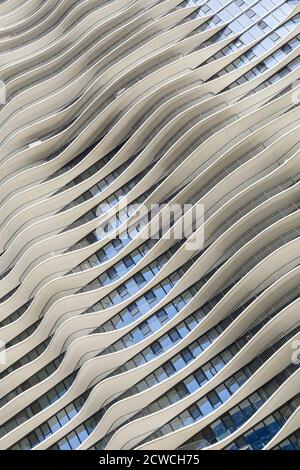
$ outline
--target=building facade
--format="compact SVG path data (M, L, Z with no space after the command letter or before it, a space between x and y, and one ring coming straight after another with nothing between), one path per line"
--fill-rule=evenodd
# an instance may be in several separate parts
M300 108L300 4L299 0L91 0L11 0L0 3L0 299L0 449L79 449L213 449L275 449L300 450L300 319L299 315L300 263Z

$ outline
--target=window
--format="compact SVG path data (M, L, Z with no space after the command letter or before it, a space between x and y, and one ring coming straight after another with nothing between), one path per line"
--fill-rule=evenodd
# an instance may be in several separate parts
M218 357L212 361L212 363L216 371L218 372L223 368L224 364L223 360L219 357Z
M162 381L167 378L167 375L164 369L162 368L164 367L160 367L155 373L155 375L158 381Z
M59 429L60 429L61 426L60 425L56 417L52 417L54 418L50 418L48 421L52 434L53 433Z
M198 405L202 414L205 416L213 411L214 411L214 409L210 402L206 399L208 398L204 398L198 402Z
M282 47L283 53L284 51L287 55L292 49L292 47L288 44L287 44Z
M110 279L114 279L117 275L117 273L114 267L112 267L108 269L107 272L108 275Z
M76 449L80 444L80 442L76 433L74 432L73 432L69 435L68 440L72 449Z
M168 316L165 310L160 310L156 315L162 325L165 321L169 320L168 319ZM173 308L174 309L176 313L176 310L175 309L173 306Z
M245 421L245 417L243 413L239 407L237 406L236 406L229 412L233 420L237 426L240 426Z
M87 431L84 426L85 425L82 425L78 427L77 431L76 431L79 438L80 442L83 442L88 436L89 435Z
M248 447L248 445L244 437L241 437L237 439L236 444L237 449L247 449Z
M274 32L270 35L270 39L275 42L279 40L280 38L280 36L275 32Z
M227 386L231 393L232 394L234 394L239 388L239 387L235 379L232 378L227 381Z
M198 389L198 383L194 377L192 376L188 378L184 381L184 382L190 394L191 393L192 393Z
M165 369L167 375L170 376L174 373L176 369L175 368L172 363L169 363L164 366L164 370Z
M256 13L251 9L246 12L246 13L249 18L252 18L256 16Z
M145 297L149 303L152 303L156 298L156 296L153 291L148 291L150 292L145 293Z
M252 416L254 409L253 411L253 407L248 399L247 399L240 403L240 407L242 410L246 418L250 418Z
M180 398L187 396L185 395L188 395L188 392L187 388L184 383L179 383L175 388L175 389Z
M195 374L194 374L199 384L199 385L203 385L207 380L203 372L201 371L203 370L198 370L200 371L196 371Z
M65 438L61 440L59 444L59 448L62 450L71 450L71 447L68 441Z
M258 22L258 26L263 30L264 30L268 28L268 25L262 20Z
M210 8L206 5L203 5L202 7L202 11L206 14L210 12Z
M174 329L169 332L169 337L171 338L172 342L175 342L179 340L180 338L180 336L177 330L175 329Z
M143 335L146 335L150 333L151 331L151 330L147 322L145 322L141 324L140 327L141 332L142 330Z
M224 424L221 419L218 419L216 422L211 425L211 428L218 440L222 440L229 432L225 425Z
M220 398L220 399L223 403L229 399L231 395L228 390L223 384L216 389L216 392Z
M152 344L151 347L152 350L154 354L158 354L162 351L162 347L161 347L160 343L156 342Z
M216 393L216 392L213 391L208 394L208 399L213 407L215 408L220 406L222 403L220 399Z
M200 411L198 407L195 405L194 405L190 407L189 410L190 413L194 419L195 420L199 419L202 416Z
M210 380L213 376L212 369L211 371L212 367L208 365L204 365L203 368L203 370L208 380Z
M124 258L124 262L127 268L130 268L133 264L134 266L134 263L131 257L132 256L127 256Z
M246 382L247 378L244 372L242 371L241 371L236 374L235 373L235 378L240 386L241 386Z
M232 433L236 428L236 426L233 420L229 414L226 414L222 419L223 422L226 428L227 429Z
M189 350L184 350L181 354L185 362L187 363L193 359L193 355L191 354Z

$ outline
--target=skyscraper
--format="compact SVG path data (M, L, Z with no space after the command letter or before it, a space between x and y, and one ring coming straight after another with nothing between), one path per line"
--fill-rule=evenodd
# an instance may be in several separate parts
M161 0L28 0L9 0L0 4L0 226L0 339L1 343L0 396L0 449L300 449L300 325L299 321L300 263L300 151L299 133L300 115L299 0Z

